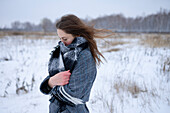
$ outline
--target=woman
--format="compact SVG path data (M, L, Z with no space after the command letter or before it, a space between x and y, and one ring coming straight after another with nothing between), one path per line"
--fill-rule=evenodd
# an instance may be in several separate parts
M88 113L89 111L86 105L86 103L89 99L91 89L94 81L96 77L97 70L96 69L96 64L100 64L101 61L100 56L104 58L103 56L98 50L94 37L100 37L96 35L98 33L103 30L98 30L84 24L79 18L74 15L66 15L61 18L59 22L56 23L57 33L61 41L60 40L57 46L56 46L54 51L52 51L51 56L48 67L49 74L40 85L40 89L42 93L51 95L49 109L50 113Z

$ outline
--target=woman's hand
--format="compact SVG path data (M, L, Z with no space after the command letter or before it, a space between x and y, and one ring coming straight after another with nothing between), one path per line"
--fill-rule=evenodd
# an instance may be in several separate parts
M69 83L69 79L71 74L69 69L68 71L64 71L56 74L49 79L48 84L51 88L57 85L65 85Z

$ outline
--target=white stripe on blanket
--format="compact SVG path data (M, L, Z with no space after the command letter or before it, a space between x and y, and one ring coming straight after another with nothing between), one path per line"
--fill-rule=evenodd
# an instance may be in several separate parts
M81 99L70 96L67 92L66 94L66 91L65 91L63 86L60 86L59 90L62 95L68 100L75 104L76 105L80 104L84 104L82 100Z

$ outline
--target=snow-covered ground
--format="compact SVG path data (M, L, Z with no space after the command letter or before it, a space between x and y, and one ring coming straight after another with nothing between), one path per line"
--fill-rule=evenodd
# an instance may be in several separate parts
M108 38L106 39L97 39L100 51L102 51L107 61L105 61L98 68L97 78L96 79L91 93L90 100L87 104L91 113L170 113L170 48L166 47L158 47L152 48L148 46L142 45L139 38ZM49 54L53 47L57 44L58 40L54 38L27 38L24 36L5 36L2 38L0 38L0 50L1 48L0 58L0 113L48 113L48 96L43 95L39 90L39 86L42 80L46 77L48 73L47 69L48 61L50 56Z

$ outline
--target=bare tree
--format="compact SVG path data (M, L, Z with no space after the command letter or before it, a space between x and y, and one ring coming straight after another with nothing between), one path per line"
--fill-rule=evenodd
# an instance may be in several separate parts
M52 31L54 31L54 25L51 21L51 20L47 18L43 18L41 22L41 24L42 28L45 33Z
M18 32L21 28L22 30L22 26L20 22L18 21L14 21L16 22L11 23L11 26L13 30L18 30Z

